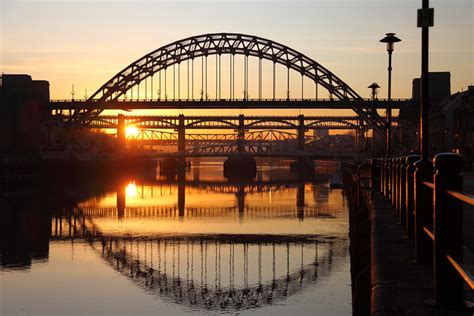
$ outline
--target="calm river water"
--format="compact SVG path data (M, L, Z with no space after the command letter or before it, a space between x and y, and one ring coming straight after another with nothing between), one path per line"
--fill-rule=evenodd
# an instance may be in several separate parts
M186 315L195 314L270 315L351 315L351 299L347 204L341 190L330 190L327 180L301 181L282 167L264 167L259 169L257 178L250 182L230 182L223 178L221 165L203 164L187 172L185 180L165 179L155 176L146 178L129 176L113 180L104 179L76 186L59 185L52 187L43 185L34 190L3 194L0 207L2 225L0 295L1 315Z

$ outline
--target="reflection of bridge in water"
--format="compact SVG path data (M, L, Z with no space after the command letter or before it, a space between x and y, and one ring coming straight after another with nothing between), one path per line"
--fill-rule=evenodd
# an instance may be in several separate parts
M336 217L345 214L345 209L337 207L330 207L326 205L308 206L305 201L306 191L305 187L306 183L301 181L262 181L237 183L216 181L183 181L165 181L164 184L174 184L177 188L177 199L176 203L169 205L137 206L126 206L127 190L131 189L139 198L152 198L161 191L163 187L156 187L152 185L142 185L137 187L134 183L130 183L126 186L122 185L117 190L117 202L115 207L102 207L82 205L79 210L88 216L99 217L133 218L160 217L178 217L182 219L188 217L239 217L240 219L249 218L297 218L303 221L305 217L313 218L324 217ZM186 187L203 189L208 192L212 192L224 194L234 194L236 200L233 206L186 206ZM276 192L295 191L296 197L296 205L247 205L245 201L246 195L254 193Z
M149 236L144 238L105 236L94 223L94 218L78 210L62 213L53 220L52 240L83 239L114 269L151 294L158 295L166 300L195 309L219 311L235 311L261 307L272 304L315 286L320 279L326 277L341 263L339 259L347 254L347 240L304 235L283 236L277 235L213 235Z

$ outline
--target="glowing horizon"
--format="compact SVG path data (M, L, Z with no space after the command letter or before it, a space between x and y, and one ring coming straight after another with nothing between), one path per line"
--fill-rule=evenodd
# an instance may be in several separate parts
M410 1L397 2L360 0L346 1L307 1L289 2L281 1L271 5L267 2L246 2L202 3L186 2L186 10L182 10L183 2L176 3L165 1L153 3L146 1L126 2L104 1L96 2L23 1L7 0L2 3L2 31L1 68L4 73L24 73L50 82L51 99L70 99L72 83L75 88L75 98L81 99L91 94L109 79L132 62L160 47L189 36L226 31L260 36L284 44L314 59L344 81L363 97L369 97L368 84L375 81L382 87L379 96L386 97L387 55L384 45L378 42L385 32L393 31L403 40L396 45L393 59L393 79L392 94L394 98L411 97L411 80L419 76L420 29L416 28L416 11L421 3ZM451 92L463 90L473 82L473 13L471 1L458 0L450 5L439 0L430 2L435 9L435 27L431 29L430 71L451 71ZM292 96L299 97L300 86L297 74L291 74L290 89ZM283 68L277 74L277 84L287 85ZM256 85L250 78L250 97L255 96ZM236 80L236 96L242 96L241 82ZM215 71L211 55L208 73L212 75ZM272 92L264 85L263 97L268 97ZM196 77L197 85L193 95L198 98L200 86ZM241 65L236 63L236 76L242 72ZM327 92L320 87L319 96L326 97ZM214 87L213 76L209 76L209 86ZM126 15L128 23L117 23ZM226 93L227 85L222 84L222 94ZM285 11L285 21L278 17ZM310 85L305 83L305 90L310 91ZM280 95L287 89L277 89ZM186 77L181 76L182 84Z

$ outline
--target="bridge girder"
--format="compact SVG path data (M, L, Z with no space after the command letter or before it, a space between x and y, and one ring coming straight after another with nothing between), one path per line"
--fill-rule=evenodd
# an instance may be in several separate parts
M245 129L284 130L294 130L298 128L299 120L299 116L243 116ZM237 129L239 126L239 116L184 116L184 129ZM360 127L360 118L352 116L341 116L337 117L325 116L304 116L305 129L355 129ZM149 129L177 129L179 124L179 116L125 116L125 126L133 125L140 128ZM92 121L87 127L94 128L117 128L117 116L109 116L101 115Z

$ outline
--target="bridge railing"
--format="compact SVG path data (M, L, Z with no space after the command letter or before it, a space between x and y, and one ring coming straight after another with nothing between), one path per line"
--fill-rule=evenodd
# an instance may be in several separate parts
M119 99L111 101L124 103L133 102L183 102L190 101L194 102L198 101L209 102L236 102L234 101L243 102L285 102L289 101L322 102L358 102L362 101L367 102L373 102L372 99L367 98L361 99L343 99L343 100L331 98L245 98L219 98L221 99L211 98L204 99L196 98L192 99L180 98L181 99L175 98L176 99L170 98L166 99L160 98L147 98L145 99ZM75 102L79 103L92 102L96 102L96 100L74 99L76 100L68 99L53 99L49 101L52 103L56 103ZM400 98L392 98L391 101L394 102L406 102L412 99ZM376 102L387 102L388 99L379 98Z
M393 158L373 159L367 162L371 164L371 191L379 191L390 200L397 216L400 218L400 224L404 226L408 238L415 240L416 256L416 264L432 264L434 272L434 290L433 298L435 303L446 306L464 306L464 282L474 291L474 276L463 264L463 209L464 205L474 206L474 196L463 191L463 157L453 153L442 153L435 156L432 163L433 168L428 177L432 181L426 181L417 172L421 165L420 156L414 155Z

